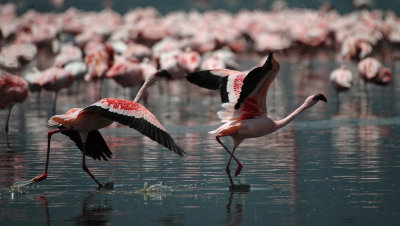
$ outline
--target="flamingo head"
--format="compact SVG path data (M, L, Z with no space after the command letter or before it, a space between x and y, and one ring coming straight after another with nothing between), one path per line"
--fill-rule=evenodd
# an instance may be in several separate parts
M146 79L146 82L147 80L149 86L150 86L157 82L159 79L164 78L168 79L172 79L172 77L170 73L166 70L164 69L162 69L157 71L153 74L149 75Z
M304 103L305 109L309 108L313 106L319 102L320 101L327 102L327 101L326 97L322 94L319 93L319 94L312 95L307 98Z
M376 78L376 83L380 85L385 85L389 84L392 78L392 74L390 70L389 69L385 67L381 67L379 70L379 71Z
M314 95L312 98L312 100L316 101L316 102L320 101L327 102L327 101L326 97L322 94L319 93L319 94Z

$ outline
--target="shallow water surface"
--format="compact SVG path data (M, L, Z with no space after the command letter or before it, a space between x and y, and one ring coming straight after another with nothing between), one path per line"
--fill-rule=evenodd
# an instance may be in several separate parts
M87 159L88 168L102 182L111 181L115 184L112 190L97 190L96 185L81 168L81 154L70 140L59 134L53 135L48 179L10 191L13 182L31 179L43 172L46 155L47 133L50 129L46 125L51 113L52 93L42 92L39 103L34 92L27 101L14 107L8 136L0 132L0 225L206 225L397 225L400 221L400 181L399 177L400 157L400 127L399 106L400 86L395 74L393 83L386 87L380 87L368 84L369 98L362 83L355 85L349 92L340 94L340 103L328 80L329 71L338 65L325 62L314 64L313 72L301 72L299 64L295 62L281 62L282 69L268 96L268 111L276 118L283 117L295 109L309 95L319 92L326 94L329 103L321 103L305 112L283 129L265 137L247 140L238 148L236 155L244 165L242 172L236 179L251 186L250 191L230 192L228 179L225 172L228 155L208 132L220 124L215 112L220 109L218 94L181 82L175 82L169 85L162 82L151 88L152 95L147 106L166 127L173 137L189 155L183 159L132 129L115 124L101 131L113 153L109 162ZM83 107L96 101L92 92L93 84L81 84L85 91L77 97L74 93L77 86L61 92L57 112L62 113L72 107ZM106 81L103 96L126 98L124 90L111 81ZM154 189L143 189L145 182ZM231 142L227 137L224 141L231 148ZM232 173L236 168L236 162L231 164ZM1 110L0 115L3 119L7 113ZM173 90L167 94L168 87Z

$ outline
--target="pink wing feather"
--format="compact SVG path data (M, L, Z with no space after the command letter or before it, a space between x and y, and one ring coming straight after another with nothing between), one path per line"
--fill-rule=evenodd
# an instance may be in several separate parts
M136 102L126 100L111 98L105 98L83 109L100 115L109 119L115 121L133 128L155 141L181 156L183 156L185 153L175 142L164 127L149 110L140 104Z

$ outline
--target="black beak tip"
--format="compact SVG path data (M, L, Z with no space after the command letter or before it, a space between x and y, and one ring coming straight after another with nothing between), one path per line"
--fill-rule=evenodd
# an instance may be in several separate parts
M161 69L156 72L156 76L166 78L168 79L172 79L172 75L166 70L165 69Z
M327 102L327 101L326 97L322 94L316 94L313 99L318 101L322 101Z

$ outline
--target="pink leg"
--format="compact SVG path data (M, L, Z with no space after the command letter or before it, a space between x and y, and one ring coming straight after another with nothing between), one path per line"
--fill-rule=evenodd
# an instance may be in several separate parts
M220 137L223 137L220 135L215 137L217 138L216 139L226 151L230 154L230 158L226 167L226 171L229 177L231 184L233 184L233 182L230 173L230 163L232 158L236 161L239 166L238 167L235 173L235 176L239 175L240 172L243 166L241 162L233 155L233 151L234 152L236 148L235 147L231 153L228 148L221 142Z
M64 129L59 129L51 131L48 134L47 154L46 158L46 162L45 169L43 174L32 179L33 182L38 182L47 178L48 164L49 164L50 146L51 136L56 133L69 130L73 130L69 128L62 128Z
M99 182L89 170L86 165L85 159L86 143L82 143L82 149L83 155L82 164L82 168L94 181L98 184L99 188L103 186L99 183Z

